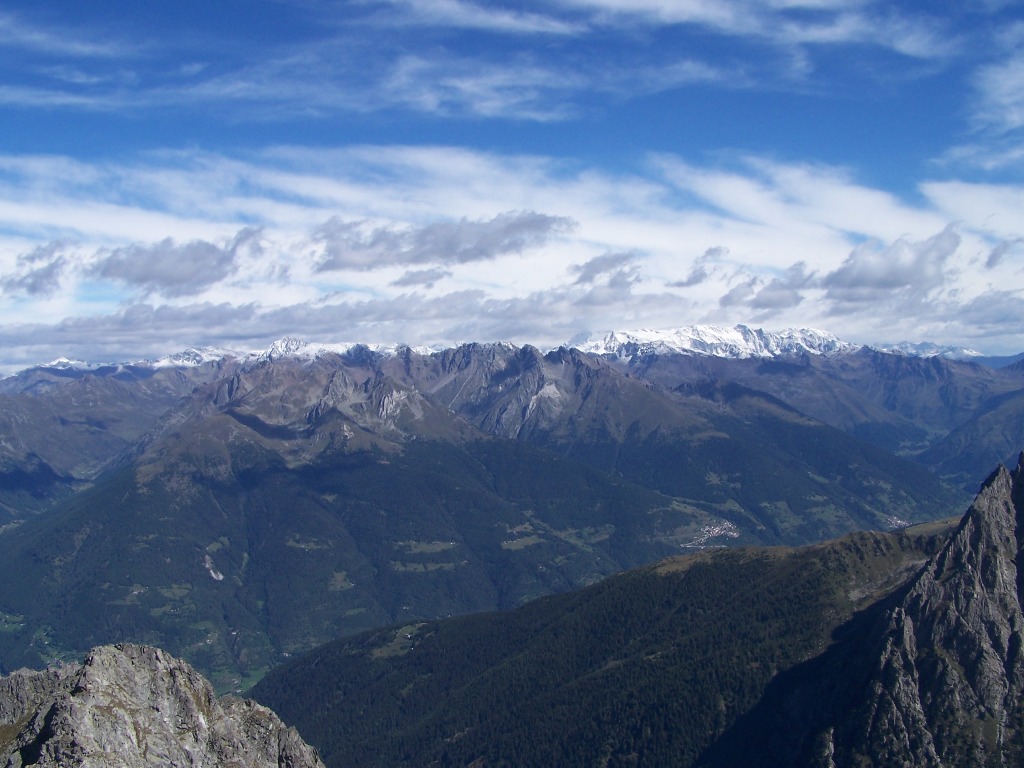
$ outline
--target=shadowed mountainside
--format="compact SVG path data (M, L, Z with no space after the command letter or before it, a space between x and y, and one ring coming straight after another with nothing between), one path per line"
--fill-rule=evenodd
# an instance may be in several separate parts
M1018 563L1023 542L1017 535L1024 512L1024 456L1013 472L1001 468L989 478L961 522L936 523L893 533L858 533L829 543L794 549L767 548L708 551L617 576L582 591L535 601L513 612L409 624L331 643L272 672L252 691L320 748L328 765L548 765L571 760L575 765L728 766L990 765L1019 764L1024 754L1024 665Z

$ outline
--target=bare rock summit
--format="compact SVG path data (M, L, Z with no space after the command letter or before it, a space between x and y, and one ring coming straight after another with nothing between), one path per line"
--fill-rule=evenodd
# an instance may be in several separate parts
M92 649L82 665L69 665L42 671L20 670L0 680L0 765L12 768L27 766L73 766L87 768L166 766L273 768L323 768L316 750L304 743L294 729L286 727L272 711L254 702L231 697L218 698L209 682L188 664L155 647L121 644Z

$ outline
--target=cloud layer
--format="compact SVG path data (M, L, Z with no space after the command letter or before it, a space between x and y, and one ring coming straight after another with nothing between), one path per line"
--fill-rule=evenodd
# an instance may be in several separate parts
M497 156L447 148L357 148L318 159L322 172L311 171L312 152L295 147L244 160L204 153L130 165L78 166L81 178L107 180L98 188L84 182L74 195L38 184L39 165L22 166L13 184L22 203L38 211L32 232L54 236L37 244L19 233L19 218L4 220L1 330L9 368L65 354L106 360L150 356L195 344L258 348L287 333L316 339L440 344L499 339L544 345L561 343L583 330L754 321L771 328L816 324L855 341L940 339L999 353L1024 349L1024 248L983 213L994 200L1012 208L1021 187L959 184L955 201L941 185L916 206L858 183L839 169L739 157L725 166L699 167L659 154L644 179L584 167L568 174L554 158ZM136 236L153 219L171 223L151 241ZM110 212L102 224L88 215L97 209ZM146 197L130 199L146 182Z
M159 355L197 344L256 349L288 334L314 339L439 344L498 339L552 346L585 331L708 323L819 326L855 342L930 340L1004 354L1024 349L1024 64L1024 14L1019 0L928 7L875 0L527 0L520 2L461 0L227 0L208 11L159 5L130 18L106 2L67 5L60 14L27 0L11 0L0 13L0 110L5 128L0 183L0 372L60 356L117 361Z

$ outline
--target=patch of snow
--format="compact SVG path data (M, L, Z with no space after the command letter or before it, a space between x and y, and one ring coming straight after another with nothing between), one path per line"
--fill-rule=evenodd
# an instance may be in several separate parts
M373 353L388 357L396 356L408 349L417 354L430 354L440 349L423 346L411 346L403 344L385 344L369 345L356 342L338 342L332 343L308 342L292 337L286 337L275 342L266 351L250 353L250 357L254 362L273 361L285 358L303 359L312 361L329 354L346 355L358 347L362 347Z
M242 353L222 348L208 347L200 347L196 348L189 348L180 352L150 361L144 361L140 364L157 369L179 367L197 367L211 362L215 362L226 359L242 357Z
M60 357L48 363L40 365L41 368L52 368L62 370L92 370L101 366L101 364L94 364L79 360L72 360L65 357Z
M983 357L982 353L968 348L952 346L942 346L930 342L914 343L905 341L895 344L886 344L870 345L871 349L882 352L911 357L921 357L925 358L938 357L955 360L964 360L968 361L977 358Z
M627 358L656 354L699 354L734 359L787 357L805 354L833 356L858 350L859 346L842 341L830 333L810 328L794 329L772 332L740 325L731 328L707 325L703 326L690 326L672 330L655 330L615 331L602 336L592 336L574 340L571 344L583 352Z
M207 553L204 558L204 566L212 578L216 581L224 581L224 575L215 569L212 557Z

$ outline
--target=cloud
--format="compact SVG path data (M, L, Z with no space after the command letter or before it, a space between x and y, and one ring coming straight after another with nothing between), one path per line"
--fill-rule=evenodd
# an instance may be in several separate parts
M1000 131L1010 131L1024 127L1024 55L1019 55L1001 64L984 68L979 72L977 80L982 102L979 112L978 119Z
M568 72L559 67L537 62L526 56L513 56L496 63L479 57L457 57L445 52L434 56L408 55L400 56L381 81L373 85L376 100L382 107L399 105L429 114L452 117L475 116L547 122L565 120L578 114L573 95L588 91L592 81L579 70Z
M1021 222L1020 211L1024 209L1024 184L991 184L956 181L927 182L920 185L921 191L938 212L949 221L959 221L965 227L998 240L1016 239L1024 235L1024 227Z
M759 288L749 302L751 308L757 310L775 310L792 308L800 304L804 299L803 290L815 285L815 279L813 273L807 273L807 265L803 262L798 262L789 268L783 276L774 278Z
M54 241L47 244L39 246L30 252L18 257L17 265L20 269L19 274L4 276L0 281L0 286L5 294L25 294L31 296L50 296L58 290L65 270L70 262L64 253L69 244L65 241Z
M613 276L623 274L632 274L636 271L633 265L637 259L637 254L629 251L624 253L607 253L593 258L581 265L570 266L570 273L577 274L576 285L595 283L601 276Z
M441 221L419 227L401 227L388 226L369 228L365 221L349 221L333 218L314 231L313 240L323 251L316 268L320 272L348 269L365 270L391 265L435 264L455 264L491 260L503 255L518 254L543 246L551 237L570 232L576 225L571 219L525 211L508 211L488 220Z
M733 287L724 295L719 300L719 306L724 308L749 305L751 301L756 294L759 283L757 277L751 276Z
M1021 308L1024 304L1024 290L992 290L976 297L961 307L957 307L957 313L964 325L982 346L992 335L1019 335L1021 324Z
M627 23L655 27L694 26L722 35L766 41L779 46L872 45L892 50L906 56L924 59L948 56L955 47L951 37L929 16L903 14L892 11L877 14L869 0L857 2L834 2L818 0L790 0L786 2L771 0L739 0L727 3L710 0L690 0L683 2L668 0L560 0L563 6L592 11L591 24L620 25Z
M565 294L568 301L577 308L592 308L626 306L636 299L634 288L640 281L639 268L636 263L639 257L636 252L612 252L595 257L580 265L572 265L569 269L570 274L578 275L572 286L583 289L582 293L566 290Z
M450 271L437 268L432 269L416 270L408 270L400 277L389 284L396 287L406 287L423 286L427 288L431 288L438 281L452 275Z
M386 17L390 27L396 24L423 24L513 34L565 35L579 33L585 29L582 25L544 14L504 10L493 6L485 7L463 0L389 0L399 13Z
M822 280L822 285L826 290L826 298L841 304L870 304L889 303L896 297L905 300L919 301L945 282L944 266L960 246L961 238L951 226L925 241L899 240L887 248L880 248L877 243L865 243L855 249L838 269L826 275Z
M813 66L808 50L852 44L877 46L926 60L948 55L951 45L946 34L924 15L873 12L871 3L771 2L752 0L729 2L646 0L564 0L525 10L519 3L483 3L470 0L385 0L381 2L311 4L302 20L311 22L284 46L246 40L247 29L223 29L223 46L204 45L210 32L161 40L158 33L132 47L119 42L89 42L101 38L93 29L34 28L15 18L0 16L0 33L33 55L24 68L41 77L24 77L0 87L0 103L30 107L133 113L166 109L282 124L400 109L439 117L505 119L540 122L565 121L592 112L596 96L623 101L703 83L730 90L768 84L773 88L800 88ZM743 39L743 45L693 45L692 29ZM652 33L664 37L665 45L650 46Z
M1021 46L1024 42L1024 23L1019 22L1008 26L1002 32L1002 60L979 68L975 74L974 81L978 101L975 119L981 125L999 132L1014 131L1024 127L1024 55L1021 51Z
M728 247L718 245L709 247L703 253L695 262L685 278L667 282L667 286L675 288L690 288L702 285L710 281L717 264L726 260L730 253Z
M681 288L694 287L706 282L711 275L703 264L698 263L694 265L690 272L683 280L671 281L666 284L670 287Z
M449 147L362 146L331 150L285 147L239 156L170 152L114 163L72 163L56 158L0 158L0 262L3 266L0 336L11 340L0 366L65 356L108 361L170 352L198 343L254 349L288 333L313 340L427 344L502 339L542 345L564 341L583 329L670 327L696 322L758 322L775 329L805 324L824 327L851 341L876 341L899 326L901 337L953 342L973 332L959 309L1020 279L1015 250L999 245L1020 239L1018 185L925 184L917 206L857 182L847 170L744 157L701 166L655 159L645 176L533 156L488 154ZM995 328L980 348L995 353L1010 352L1024 344L1021 330Z
M122 56L131 48L121 43L97 41L95 33L87 37L65 28L43 28L33 25L10 13L0 13L0 46L17 48L34 51L50 55L58 55L87 58L113 58Z
M153 245L131 245L101 254L97 262L87 271L90 276L118 281L147 293L155 293L170 297L177 297L199 293L236 272L238 255L246 246L259 251L259 230L243 229L226 247L200 240L179 244L169 237Z
M1016 239L1000 241L991 251L985 263L986 269L993 269L1000 265L1007 253L1019 248L1018 247L1024 244L1024 238L1014 238Z

